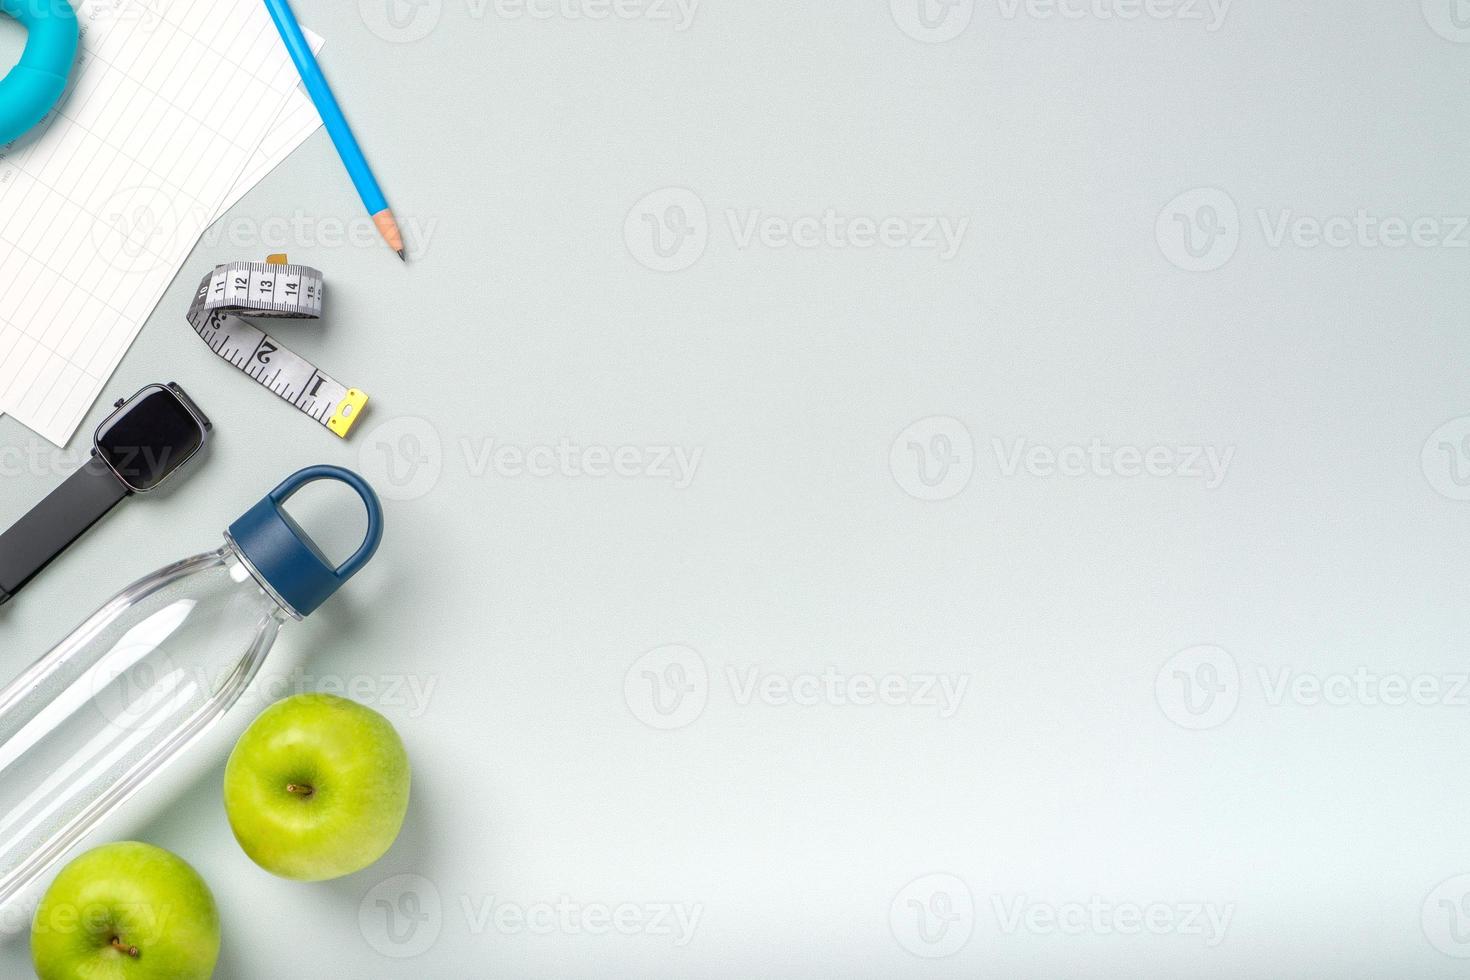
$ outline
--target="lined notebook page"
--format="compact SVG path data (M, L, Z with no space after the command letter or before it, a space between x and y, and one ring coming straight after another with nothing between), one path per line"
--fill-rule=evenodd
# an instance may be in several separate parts
M60 446L67 442L206 226L218 213L295 86L298 77L263 5L256 0L170 0L158 9L133 0L82 0L77 11L83 26L82 54L68 96L40 131L24 137L0 158L0 409Z
M271 126L234 187L220 204L216 219L221 216L307 140L322 124L320 114L299 82L292 90L280 115ZM318 55L326 41L303 25L303 34L312 52Z

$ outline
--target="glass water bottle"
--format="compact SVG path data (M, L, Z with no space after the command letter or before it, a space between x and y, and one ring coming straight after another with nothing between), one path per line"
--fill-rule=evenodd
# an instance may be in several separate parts
M336 466L316 466L295 473L228 528L222 548L179 561L148 575L118 594L0 693L0 908L34 882L99 822L219 719L246 691L285 622L307 616L371 559L381 539L382 515L377 497L362 477ZM301 487L318 480L338 480L355 490L366 508L369 528L360 549L340 567L334 567L281 507Z

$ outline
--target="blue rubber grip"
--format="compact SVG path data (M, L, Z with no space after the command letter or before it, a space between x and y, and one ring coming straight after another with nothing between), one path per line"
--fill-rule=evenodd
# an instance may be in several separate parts
M0 144L8 143L26 132L43 118L53 108L64 92L76 55L79 39L79 27L75 13L66 0L0 0L0 12L19 21L28 31L27 41L19 62L0 82Z

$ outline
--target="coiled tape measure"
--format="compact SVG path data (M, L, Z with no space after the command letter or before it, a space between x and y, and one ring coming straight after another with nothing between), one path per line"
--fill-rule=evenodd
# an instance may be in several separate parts
M264 262L232 262L215 267L202 282L187 314L189 324L216 354L343 439L362 413L369 397L363 391L343 385L242 317L297 319L317 319L323 314L324 282L321 272L307 266L287 264L286 255L272 255Z

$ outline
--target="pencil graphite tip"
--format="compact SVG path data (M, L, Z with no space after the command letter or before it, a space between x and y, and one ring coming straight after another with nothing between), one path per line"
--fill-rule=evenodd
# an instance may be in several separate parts
M400 259L402 261L406 263L406 249L397 249L396 253Z

